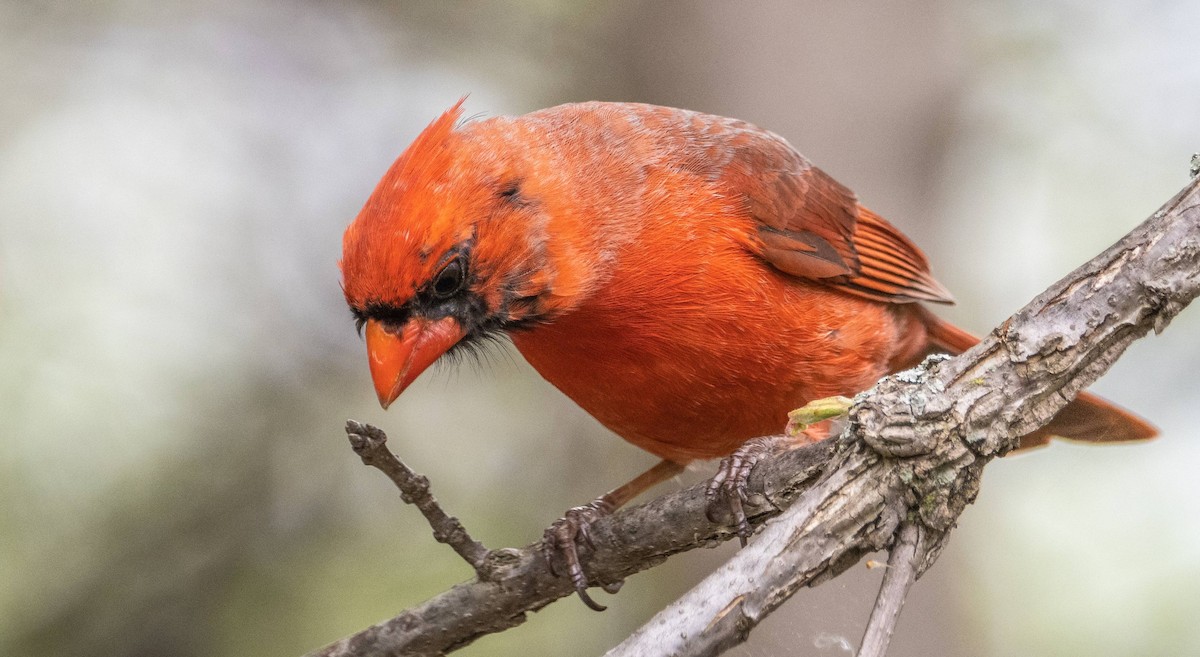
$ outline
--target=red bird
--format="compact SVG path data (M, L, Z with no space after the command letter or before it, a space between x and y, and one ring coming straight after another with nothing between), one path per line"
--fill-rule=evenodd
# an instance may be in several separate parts
M595 102L559 106L515 118L500 117L457 125L462 100L430 125L391 167L345 234L342 267L345 297L366 337L371 372L380 402L386 408L425 369L445 353L505 334L538 372L619 436L663 459L656 467L548 530L583 598L586 584L575 553L575 540L590 518L606 513L694 460L729 456L753 438L780 433L789 411L814 399L855 393L936 351L959 353L977 340L937 318L916 302L952 303L950 293L931 277L925 255L896 228L858 203L855 194L806 160L781 137L738 120L651 105ZM1143 421L1093 396L1081 394L1048 427L1022 439L1022 447L1042 444L1053 436L1100 442L1149 438L1155 430Z

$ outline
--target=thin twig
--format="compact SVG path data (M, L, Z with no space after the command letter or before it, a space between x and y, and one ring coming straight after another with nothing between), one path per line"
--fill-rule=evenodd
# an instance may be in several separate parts
M918 524L906 521L899 527L875 605L873 609L857 657L881 657L885 655L907 594L916 577L916 565L924 559L923 532Z
M352 447L366 465L374 467L388 476L400 491L402 500L417 507L427 520L437 541L448 545L472 567L481 579L486 579L489 570L484 567L490 552L480 542L473 540L459 520L445 512L431 493L428 478L416 473L393 454L386 446L387 436L383 431L371 425L348 420L346 424L346 431Z

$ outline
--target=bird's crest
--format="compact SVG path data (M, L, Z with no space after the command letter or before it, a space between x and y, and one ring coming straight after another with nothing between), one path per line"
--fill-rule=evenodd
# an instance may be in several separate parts
M444 174L451 161L449 138L462 114L462 106L467 97L464 96L425 128L392 166L380 182L377 192L386 188L417 188L433 183Z
M454 160L454 131L462 113L463 97L424 129L389 169L344 235L342 261L343 287L347 300L353 305L406 299L413 294L415 285L433 274L439 255L470 235L460 235L462 226L432 192L446 179Z

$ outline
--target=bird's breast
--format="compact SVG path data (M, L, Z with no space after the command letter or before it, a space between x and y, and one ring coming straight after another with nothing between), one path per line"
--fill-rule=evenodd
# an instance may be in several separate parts
M750 437L781 432L788 411L816 398L860 391L885 374L900 342L900 329L911 329L910 321L899 321L895 307L842 294L821 285L786 277L743 250L710 250L701 258L676 257L656 268L637 267L618 271L583 304L549 323L512 335L515 345L539 373L615 433L662 458L680 462L726 456Z

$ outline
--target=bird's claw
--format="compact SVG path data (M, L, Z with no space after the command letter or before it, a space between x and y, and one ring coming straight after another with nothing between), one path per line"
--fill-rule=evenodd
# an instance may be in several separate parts
M748 485L749 476L753 468L763 457L774 453L785 439L781 436L766 436L749 440L719 463L717 472L709 482L706 489L707 506L706 515L711 522L720 522L726 517L726 511L730 515L741 545L745 547L753 531L744 509L745 504L756 506L758 500L752 501ZM761 495L752 495L760 499Z
M813 400L804 406L789 413L789 422L784 435L766 436L751 439L721 461L717 471L706 487L707 506L706 515L710 521L718 523L730 515L741 544L744 548L753 532L743 505L759 506L763 496L749 492L748 484L751 471L761 459L785 449L788 444L813 442L824 438L828 430L812 425L846 414L853 403L851 399L839 396Z
M604 611L606 607L595 602L586 591L589 585L579 557L579 546L585 546L589 549L594 549L590 531L591 524L598 519L611 513L601 499L588 504L568 509L564 515L544 531L542 551L553 575L560 577L564 575L556 565L556 555L560 556L566 567L565 575L569 577L578 595L585 605L596 611Z

